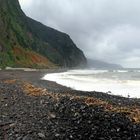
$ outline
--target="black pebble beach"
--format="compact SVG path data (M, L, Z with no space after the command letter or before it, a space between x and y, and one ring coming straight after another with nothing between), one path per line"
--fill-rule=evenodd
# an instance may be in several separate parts
M45 74L45 71L41 72L7 71L0 71L0 140L140 140L140 120L139 116L140 110L140 99L132 99L109 95L105 93L93 92L87 92L77 91L64 87L53 82L45 81L39 79Z

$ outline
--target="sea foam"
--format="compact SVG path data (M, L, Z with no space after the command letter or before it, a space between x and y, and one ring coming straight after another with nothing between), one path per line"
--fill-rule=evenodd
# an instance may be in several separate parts
M59 73L55 73L47 74L41 79L46 80L53 81L60 84L65 86L70 87L76 90L87 91L95 91L108 93L113 95L117 95L125 97L131 96L129 97L134 98L140 98L140 74L139 70L129 72L131 71L127 70L111 70L113 71L107 70L94 70L90 69L92 70L72 70L65 72Z

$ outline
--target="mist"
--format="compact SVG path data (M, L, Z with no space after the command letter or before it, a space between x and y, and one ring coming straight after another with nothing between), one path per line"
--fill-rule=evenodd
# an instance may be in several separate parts
M29 0L19 0L22 8L26 15L31 17L41 22L46 25L66 33L70 35L72 39L80 49L82 49L87 58L98 60L102 60L111 63L120 64L125 67L140 67L140 17L139 19L140 7L139 9L140 1L138 0L118 0L114 1L110 0L67 0L35 0L37 1Z

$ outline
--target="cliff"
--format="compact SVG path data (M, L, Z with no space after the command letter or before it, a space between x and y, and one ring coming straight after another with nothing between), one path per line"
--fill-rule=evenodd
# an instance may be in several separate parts
M58 66L63 67L73 67L83 65L86 63L86 59L82 51L78 48L67 34L63 33L52 28L46 26L26 16L21 9L18 0L0 0L0 66L3 67L7 66L16 67L26 67L49 68Z

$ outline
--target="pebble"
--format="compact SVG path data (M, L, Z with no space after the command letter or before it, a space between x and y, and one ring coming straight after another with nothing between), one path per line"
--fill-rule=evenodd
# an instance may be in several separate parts
M53 113L48 114L51 116L49 117L53 119L56 118L56 115Z
M61 135L59 134L55 134L55 137L59 137Z
M38 133L38 136L41 138L45 138L45 135L42 133Z

